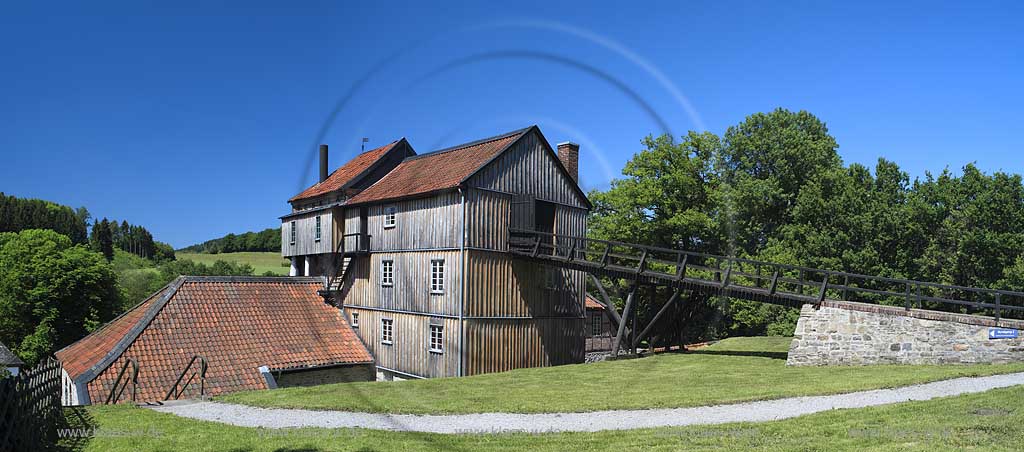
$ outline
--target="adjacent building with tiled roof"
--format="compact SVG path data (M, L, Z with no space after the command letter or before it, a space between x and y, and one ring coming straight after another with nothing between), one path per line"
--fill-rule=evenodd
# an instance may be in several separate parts
M616 333L613 329L614 326L608 318L604 304L598 301L591 294L587 293L585 297L586 322L585 341L585 348L588 353L592 352L607 351L611 350L613 340Z
M281 386L373 379L373 358L336 307L327 305L318 293L323 286L323 278L255 277L189 277L179 278L143 302L88 336L55 353L63 365L66 404L105 403L120 373L129 362L127 374L132 374L133 363L138 365L138 384L127 384L116 401L162 401L194 356L203 356L208 366L203 391L208 395ZM199 380L194 378L181 394L182 398L200 396Z
M324 295L344 311L354 329L373 354L378 371L388 377L413 378L469 375L519 368L582 362L584 353L584 275L580 271L539 266L514 259L507 253L510 230L525 229L584 237L590 204L578 183L578 145L567 141L553 149L536 125L525 128L419 155L409 155L363 188L349 191L325 209L304 211L300 222L294 212L282 218L282 255L292 260L292 274L324 276L332 280Z

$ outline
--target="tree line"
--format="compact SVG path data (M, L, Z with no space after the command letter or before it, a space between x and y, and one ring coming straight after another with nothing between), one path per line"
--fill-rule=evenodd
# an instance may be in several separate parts
M175 260L174 250L170 245L154 240L152 234L144 227L130 224L124 220L120 223L103 218L94 222L90 231L89 242L93 249L102 253L108 260L112 260L114 256L114 248L133 254L140 257L160 261Z
M0 232L15 232L27 229L50 229L66 236L75 244L87 243L87 221L89 217L88 211L83 207L75 209L48 201L37 199L27 199L10 196L0 192Z
M986 174L971 163L956 172L947 169L912 179L896 163L880 157L872 169L859 163L844 164L837 151L839 146L824 122L808 112L779 110L751 115L719 136L710 132L690 132L679 140L668 136L645 138L642 150L634 155L608 190L589 193L594 206L590 223L591 235L595 237L832 270L984 288L1024 289L1024 186L1020 175L1001 172ZM738 335L791 334L798 316L798 310L748 301L695 295L694 310L678 311L660 324L662 341L699 340ZM669 294L662 293L657 302L641 306L641 319L649 319ZM620 298L626 286L618 281Z
M262 252L279 251L281 247L281 228L270 228L257 232L247 232L237 235L232 233L225 236L207 241L180 249L181 252L203 253L212 254L238 252Z

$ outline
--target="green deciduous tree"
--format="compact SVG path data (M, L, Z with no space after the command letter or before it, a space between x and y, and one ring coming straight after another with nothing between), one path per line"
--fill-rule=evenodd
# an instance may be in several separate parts
M634 156L608 190L590 194L595 207L590 225L593 236L842 271L980 287L1024 289L1024 186L1020 176L999 172L989 175L968 164L959 177L948 170L913 181L893 162L880 158L873 170L860 164L843 165L837 151L838 145L823 122L808 113L781 110L755 114L727 130L721 139L710 133L689 133L678 145L667 137L645 139L645 149ZM791 332L797 317L795 310L740 300L708 300L716 314L705 317L703 337Z
M0 233L0 311L0 342L7 344L25 361L32 364L73 342L112 318L121 304L114 272L102 255L83 246L75 246L68 237L49 230L27 230L16 233Z

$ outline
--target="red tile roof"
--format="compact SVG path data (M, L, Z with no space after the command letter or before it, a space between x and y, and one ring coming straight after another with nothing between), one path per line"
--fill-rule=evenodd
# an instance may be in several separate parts
M206 384L207 394L214 395L234 391L267 388L258 368L264 366L277 370L373 362L372 356L349 326L338 309L325 304L316 291L323 287L320 278L181 277L147 300L87 337L63 349L56 354L67 372L78 384L87 383L92 403L102 403L128 357L139 363L138 401L161 400L194 354L205 357L209 365ZM198 388L185 393L183 397L198 396Z
M585 298L585 305L586 309L595 309L604 310L604 306L595 299L588 293Z
M347 204L354 204L383 201L455 188L466 178L473 174L511 144L529 131L531 127L433 152L407 158L398 166L373 185L367 188L349 200Z
M311 186L289 200L289 202L315 197L341 189L352 182L366 170L403 140L398 140L388 144L360 154L330 174L327 179Z

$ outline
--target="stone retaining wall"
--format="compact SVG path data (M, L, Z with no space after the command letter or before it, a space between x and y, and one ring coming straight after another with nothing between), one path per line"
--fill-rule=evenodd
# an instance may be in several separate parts
M809 366L824 365L991 363L1024 362L1024 343L1021 338L989 340L989 328L996 327L1024 330L1024 321L1003 320L998 323L992 318L850 302L825 300L817 309L813 304L803 306L788 356L787 365Z

